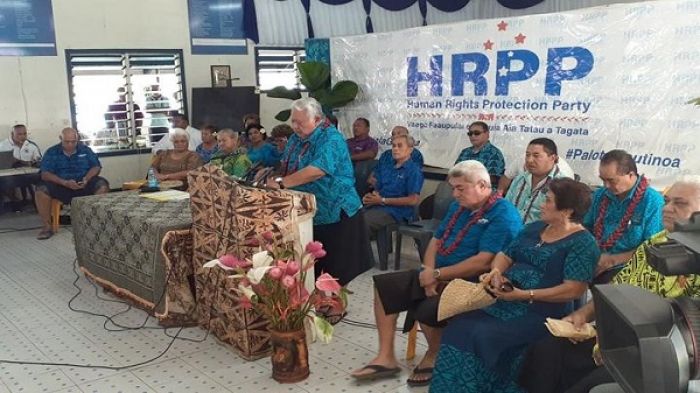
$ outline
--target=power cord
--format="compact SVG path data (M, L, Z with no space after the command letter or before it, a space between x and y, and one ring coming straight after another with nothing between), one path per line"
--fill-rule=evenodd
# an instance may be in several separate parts
M0 228L0 234L12 233L19 232L31 231L44 228L42 227L44 226L35 226L37 227L22 228L4 227Z
M90 280L88 280L95 289L97 297L102 300L127 305L127 309L119 312L110 316L85 310L76 309L72 306L72 302L82 293L82 289L76 284L80 280L80 276L77 271L77 257L73 264L73 271L76 277L72 284L78 291L68 302L69 309L75 312L105 318L105 322L102 327L108 331L120 331L145 329L154 329L163 330L164 334L171 339L165 349L155 357L144 361L122 366L113 366L48 362L19 361L15 360L0 359L0 363L32 365L59 366L81 368L104 369L117 371L140 366L153 362L162 357L171 348L175 341L179 339L184 341L201 342L206 340L210 331L210 326L208 326L207 331L203 339L199 340L191 339L179 336L185 326L179 328L176 334L172 336L167 333L167 327L149 327L145 326L150 316L148 312L145 319L141 325L137 327L124 326L112 320L117 316L123 314L131 310L132 306L126 302L117 300L103 298L99 296L97 286ZM167 289L164 289L154 309L158 307L164 298ZM111 329L107 328L108 321L121 329ZM168 281L174 269L170 268L166 281ZM210 312L209 324L211 324L211 314L213 311L213 303ZM216 288L218 285L221 278L218 278Z
M348 325L361 328L371 329L375 330L378 328L375 324L358 321L353 320L349 319L346 317L340 321ZM403 329L397 328L394 330L398 332L403 332Z
M172 346L184 327L181 327L176 334L171 340L167 346L160 354L153 358L140 362L123 366L86 365L84 364L60 363L56 362L35 362L8 360L0 359L0 363L21 364L35 365L60 366L82 368L92 368L114 370L121 370L148 364L162 357ZM71 303L83 292L77 284L80 278L76 268L77 264L77 257L73 264L73 271L76 277L72 284L79 290L68 302L68 306L72 311L94 316L103 317L113 322L112 317L122 314L128 310L120 312L112 316L92 312L73 308ZM156 306L161 302L165 294L164 290ZM145 325L150 315L148 315L142 325ZM114 302L121 303L118 301L109 300ZM169 274L173 271L171 270Z

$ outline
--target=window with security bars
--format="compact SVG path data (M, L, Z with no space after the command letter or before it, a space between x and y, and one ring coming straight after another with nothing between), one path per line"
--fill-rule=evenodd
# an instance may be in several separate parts
M255 54L257 77L257 85L259 90L263 92L268 91L277 86L284 86L290 89L298 89L303 90L304 88L300 81L297 64L304 61L305 57L305 52L304 48L264 47L255 47Z
M81 140L97 152L104 152L147 148L168 134L172 115L182 111L186 108L182 58L182 50L66 50L66 59L68 70L71 109L73 125L80 133Z

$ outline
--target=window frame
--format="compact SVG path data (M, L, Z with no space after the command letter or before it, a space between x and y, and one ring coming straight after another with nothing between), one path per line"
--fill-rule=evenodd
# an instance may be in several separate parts
M260 83L260 73L259 54L260 50L290 50L295 51L295 56L299 56L299 52L303 52L300 57L294 64L295 77L296 81L294 88L295 89L301 92L308 91L301 82L301 78L298 69L297 64L300 62L305 61L306 57L305 48L302 46L277 46L255 45L254 50L255 76L256 80L256 90L262 93L266 93L270 91L270 89L262 89Z
M180 60L179 69L182 94L182 112L188 117L188 92L185 77L185 72L184 51L180 49L133 49L111 48L113 49L64 49L66 68L66 72L69 98L69 102L71 121L71 127L77 130L77 112L74 98L72 58L84 55L98 55L103 54L107 56L122 55L126 53L135 54L151 54L155 55L164 54L177 54ZM98 157L104 157L130 155L151 153L152 148L148 146L144 148L133 147L128 149L119 149L97 152Z

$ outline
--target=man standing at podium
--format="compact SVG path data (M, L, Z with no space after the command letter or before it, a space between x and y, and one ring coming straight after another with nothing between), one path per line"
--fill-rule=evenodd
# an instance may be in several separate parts
M312 98L303 98L293 102L291 108L292 127L295 133L290 137L282 157L280 176L268 179L268 186L276 188L288 188L314 194L316 198L317 210L314 220L314 239L322 243L328 254L314 265L317 277L322 271L329 273L338 279L341 285L346 285L357 276L370 269L371 254L369 239L361 210L362 204L354 186L354 172L345 140L338 130L326 119L318 102Z

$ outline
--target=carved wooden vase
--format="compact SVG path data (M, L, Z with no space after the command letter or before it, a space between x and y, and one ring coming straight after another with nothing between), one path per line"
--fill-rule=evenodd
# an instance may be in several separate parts
M272 350L271 359L272 363L273 379L281 383L293 383L301 381L307 378L310 374L308 358L308 350L304 328L297 331L287 332L281 332L270 330L270 342Z

